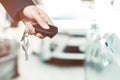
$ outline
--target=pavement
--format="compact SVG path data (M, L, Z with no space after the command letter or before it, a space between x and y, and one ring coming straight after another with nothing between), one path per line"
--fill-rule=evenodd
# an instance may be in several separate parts
M79 64L74 64L72 63L76 63L80 61L65 61L61 60L64 62L59 61L59 63L56 63L56 61L54 61L47 63L40 61L39 57L35 55L31 54L29 54L29 58L26 62L25 59L25 57L23 51L22 51L17 55L19 55L18 60L18 67L19 75L18 77L13 79L14 80L84 80L85 74L84 70L84 66Z

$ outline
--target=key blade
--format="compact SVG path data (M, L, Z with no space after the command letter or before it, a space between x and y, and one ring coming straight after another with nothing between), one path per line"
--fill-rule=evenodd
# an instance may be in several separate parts
M21 41L23 41L25 37L26 33L26 30L25 30L22 36Z
M24 50L25 54L25 61L29 60L28 59L28 56L27 51L24 45L22 45L22 49Z
M21 39L22 45L22 49L24 50L25 54L25 61L29 60L28 59L28 56L27 51L29 47L29 42L28 38L29 34L25 31L27 30L25 30Z

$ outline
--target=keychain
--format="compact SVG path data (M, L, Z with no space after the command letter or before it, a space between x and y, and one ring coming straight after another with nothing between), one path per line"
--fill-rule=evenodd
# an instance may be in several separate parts
M32 26L35 28L35 33L40 33L45 36L47 36L51 38L53 38L57 33L58 32L58 28L52 25L47 25L51 28L49 29L43 29L39 24L36 24ZM28 59L28 49L30 45L29 42L29 38L28 40L29 33L25 32L27 31L25 30L22 37L21 42L22 40L22 47L25 52L26 62Z
M28 58L28 52L27 54L28 50L29 46L30 46L28 36L30 35L25 31L27 30L25 30L22 37L21 42L22 40L22 47L25 52L25 59L27 62Z

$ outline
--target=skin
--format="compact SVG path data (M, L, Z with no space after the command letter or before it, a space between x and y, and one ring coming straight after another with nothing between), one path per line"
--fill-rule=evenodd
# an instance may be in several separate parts
M48 24L53 25L52 21L50 19L46 13L41 9L33 5L31 5L26 7L18 13L18 14L20 18L22 22L23 20L23 22L26 26L26 30L29 34L34 35L40 38L45 38L45 36L40 33L35 33L34 27L33 26L34 24L38 24L44 29L49 29L49 28Z

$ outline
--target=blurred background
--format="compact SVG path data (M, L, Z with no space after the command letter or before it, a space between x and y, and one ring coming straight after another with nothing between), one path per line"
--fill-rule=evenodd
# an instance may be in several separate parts
M25 29L25 25L21 22L17 23L12 23L10 18L0 3L0 12L1 10L0 17L0 80L114 80L119 80L120 66L119 57L120 59L119 50L119 46L120 42L119 37L119 30L118 28L120 24L120 16L119 12L120 6L120 0L33 0L33 1L36 5L36 6L41 8L48 14L52 21L53 21L54 25L58 27L58 33L56 36L51 39L50 38L40 39L32 35L28 36L29 43L29 47L27 51L28 53L28 59L26 62L25 58L26 58L24 50L22 48L22 44L21 40L23 33Z

